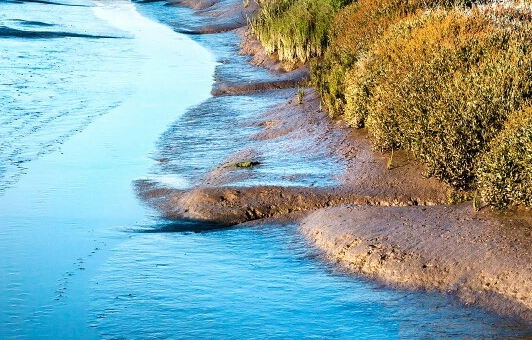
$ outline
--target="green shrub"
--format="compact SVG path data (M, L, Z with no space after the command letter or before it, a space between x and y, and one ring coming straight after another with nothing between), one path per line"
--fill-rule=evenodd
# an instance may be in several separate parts
M345 80L347 101L346 118L352 120L353 125L366 125L377 147L384 149L407 148L427 166L427 175L433 175L458 189L469 188L474 177L474 159L485 150L489 142L500 130L508 115L526 104L532 93L532 25L528 22L517 24L505 10L488 13L484 11L435 10L428 13L422 13L404 20L390 28L372 47L366 58L360 60L349 72Z
M344 80L345 74L360 58L364 56L372 44L381 37L384 32L392 25L421 9L425 10L441 6L446 7L470 5L472 1L462 0L359 0L349 5L339 12L332 23L329 32L329 40L330 44L322 59L317 60L311 64L311 73L313 86L317 88L330 115L335 116L343 114L346 101Z
M524 205L532 208L532 106L526 109L512 114L501 133L490 143L490 151L478 160L477 167L477 182L483 200L499 208L503 208L510 204Z
M350 0L271 0L260 2L261 8L256 18L252 20L250 24L252 33L256 36L264 47L267 53L277 53L280 60L295 63L299 61L304 63L313 57L320 56L324 53L327 43L327 33L334 14Z

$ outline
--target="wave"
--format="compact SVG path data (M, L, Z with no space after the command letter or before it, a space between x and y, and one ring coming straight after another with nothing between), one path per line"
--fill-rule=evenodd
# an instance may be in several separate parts
M93 7L92 5L80 4L73 4L56 2L43 0L8 0L7 2L19 4L30 3L48 4L51 5L67 6L76 7Z
M31 21L19 19L14 19L10 21L12 21L17 23L20 25L24 26L28 26L47 27L51 27L56 25L52 24L51 24L39 21Z
M40 39L50 39L59 38L74 37L96 39L109 39L126 38L122 36L116 36L96 35L75 33L71 32L51 31L31 31L21 30L4 26L0 26L0 38L17 38Z

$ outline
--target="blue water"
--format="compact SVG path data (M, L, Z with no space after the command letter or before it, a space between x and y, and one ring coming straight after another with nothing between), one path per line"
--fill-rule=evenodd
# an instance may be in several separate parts
M63 0L52 3L25 1L0 1L0 252L0 339L281 339L510 338L531 334L527 326L478 309L465 307L453 299L432 294L393 290L336 271L304 243L295 226L274 225L258 228L236 228L199 233L180 232L184 223L163 220L140 203L134 194L133 180L156 177L176 186L188 186L199 178L198 174L223 159L222 149L196 148L200 140L184 148L176 134L194 125L199 135L214 138L225 131L212 131L211 116L197 114L199 108L217 103L209 94L215 73L235 78L237 69L247 77L254 76L241 56L227 64L216 64L215 59L235 49L231 34L190 38L174 32L199 21L189 11L168 6L161 2L137 4L124 0L90 1ZM225 101L228 106L245 104L257 111L276 103L260 97L245 96ZM164 168L155 159L180 147L185 165L174 159ZM203 151L196 164L190 150Z

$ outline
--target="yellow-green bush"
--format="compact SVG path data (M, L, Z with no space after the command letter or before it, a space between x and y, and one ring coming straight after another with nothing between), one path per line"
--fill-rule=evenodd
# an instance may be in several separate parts
M437 7L447 7L471 5L471 1L463 0L359 0L347 6L336 15L329 31L329 40L330 44L322 59L318 59L312 64L311 71L313 85L317 88L330 115L335 116L343 114L346 100L344 79L346 71L352 67L360 58L364 56L370 46L393 24L405 18L419 10L425 10Z
M496 6L497 1L436 0L358 0L349 5L350 0L261 0L261 12L251 24L253 31L269 52L277 52L281 60L305 62L314 57L311 67L312 82L319 92L330 115L342 115L352 126L368 128L376 147L383 149L408 149L427 166L427 175L435 176L458 189L478 188L484 200L500 208L509 204L532 205L532 18L531 1L519 1L518 7L511 0Z
M350 0L270 0L260 2L261 7L258 15L251 22L251 30L265 48L267 53L277 53L280 60L291 62L307 62L310 58L323 55L327 43L327 32L335 13Z
M436 10L425 13L419 13L391 27L374 44L366 57L358 62L349 72L345 80L348 103L345 109L347 118L352 119L354 125L366 124L377 146L383 149L405 148L409 150L426 165L428 175L433 175L458 188L466 188L471 185L474 175L474 161L479 153L485 151L489 142L499 131L510 113L523 107L532 95L532 26L529 22L516 21L505 10L491 11Z
M518 204L532 207L532 106L512 114L499 135L491 141L489 152L481 157L477 164L477 182L483 200L499 208L503 208L510 204Z

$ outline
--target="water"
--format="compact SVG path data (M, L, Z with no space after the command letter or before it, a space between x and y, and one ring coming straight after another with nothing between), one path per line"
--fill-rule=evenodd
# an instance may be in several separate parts
M0 268L0 312L1 338L98 338L97 332L88 327L87 305L91 299L86 283L95 273L106 252L128 236L117 231L123 226L132 226L149 221L150 217L134 196L130 181L145 174L152 162L150 155L158 135L190 106L208 98L214 65L212 55L185 37L142 17L128 0L103 2L69 2L80 6L67 6L36 3L0 2L3 25L28 30L62 32L90 35L116 36L117 38L54 37L36 38L5 37L1 39L4 86L1 93L6 99L1 100L3 146L1 164L6 169L0 181L4 193L0 198L0 213L2 224L0 231L0 246L2 257ZM47 25L21 27L20 20L43 22ZM19 56L25 56L26 62L16 65ZM18 99L22 87L26 92L24 99Z
M203 119L186 110L208 99L215 67L214 56L192 40L169 29L168 25L195 25L189 11L165 6L161 2L134 5L128 1L107 1L63 0L62 4L26 1L0 1L0 222L0 339L141 339L152 338L191 339L314 338L318 339L395 338L505 338L530 334L526 326L474 308L466 308L453 300L435 295L392 290L333 271L333 266L323 262L303 241L294 226L271 226L259 228L237 228L200 233L182 232L184 223L162 220L141 205L133 193L132 180L158 176L177 186L186 186L198 179L199 173L223 157L221 150L203 154L196 167L190 154L184 156L188 163L180 168L178 162L162 168L155 160L173 143L162 143L194 117ZM272 105L267 100L250 96L227 101L229 106L251 101L254 105ZM208 136L209 123L197 124L198 135ZM234 75L227 64L218 66L218 72ZM216 41L216 36L195 37L201 43ZM226 37L217 44L228 49ZM168 22L174 16L180 20Z
M150 334L157 338L201 339L403 339L452 338L502 338L521 332L517 326L476 309L465 309L457 303L435 295L394 291L335 272L326 264L318 260L301 239L294 226L271 226L263 228L237 229L199 233L134 233L130 239L114 249L107 263L91 283L97 299L94 303L95 326L106 338L118 338L126 334L129 339L141 339Z

